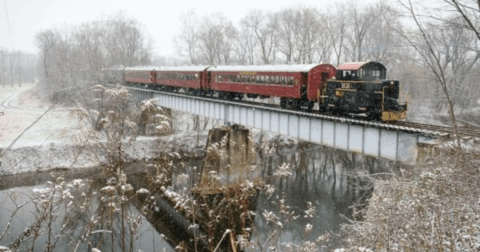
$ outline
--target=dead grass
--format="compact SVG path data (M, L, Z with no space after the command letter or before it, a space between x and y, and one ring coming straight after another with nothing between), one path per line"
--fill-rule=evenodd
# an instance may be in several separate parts
M480 251L480 203L479 199L480 191L480 154L476 153L465 154L457 163L458 156L452 150L445 150L436 156L428 158L413 171L402 170L398 176L393 176L387 180L382 180L371 178L375 184L375 190L368 207L364 212L365 219L361 221L354 221L343 227L348 234L347 242L350 246L346 251L357 251L361 248L377 251Z

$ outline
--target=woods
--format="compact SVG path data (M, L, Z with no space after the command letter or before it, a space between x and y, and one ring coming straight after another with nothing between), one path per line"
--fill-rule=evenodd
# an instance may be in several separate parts
M136 20L128 17L121 12L107 18L84 23L66 30L52 29L41 31L35 35L35 43L39 51L39 64L38 68L41 79L40 85L44 86L44 90L50 96L55 92L60 92L70 90L81 90L103 82L102 69L110 67L124 67L151 64L152 50L151 42Z

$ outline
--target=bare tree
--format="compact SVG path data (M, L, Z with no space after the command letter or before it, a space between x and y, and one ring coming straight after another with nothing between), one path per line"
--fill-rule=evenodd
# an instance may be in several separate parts
M251 65L255 64L255 51L257 48L257 42L254 34L252 30L248 28L247 24L243 20L240 24L240 29L236 38L233 44L233 51L237 63L243 65L247 64Z
M453 101L451 98L451 92L448 83L448 77L447 68L449 64L443 56L444 48L436 41L435 37L432 33L432 26L437 27L430 23L424 24L420 18L421 17L412 4L411 0L405 1L399 0L400 5L404 7L408 12L418 28L418 32L413 32L408 34L404 33L400 33L418 53L426 66L427 66L442 89L446 99L451 121L456 137L457 150L460 151L460 140L458 134L458 130Z
M350 2L348 7L349 9L348 15L353 19L350 36L349 37L351 47L349 49L350 57L355 61L360 61L365 60L363 53L363 48L364 44L367 34L373 23L377 20L378 16L376 16L371 5L365 6L364 8L360 8L357 3L357 1L352 1L354 2Z
M317 45L319 41L320 31L320 22L318 17L320 16L319 12L316 9L302 6L295 10L295 27L294 31L295 43L295 62L303 64L309 63L313 63L314 59L315 51L319 48ZM328 44L322 44L321 46L323 50L328 50Z
M40 50L46 87L49 94L53 91L58 92L74 89L79 92L103 81L102 68L116 66L132 66L149 64L152 56L152 49L150 40L146 37L137 21L127 17L124 13L120 12L110 17L90 22L63 31L51 30L43 31L37 34L36 41L37 46ZM51 99L57 98L74 101L78 96L74 95L75 99L69 99L74 92L70 91L65 95L53 95Z
M341 4L336 3L335 6L335 11L331 14L327 14L323 20L325 27L327 31L329 40L331 41L336 60L336 64L339 65L341 58L343 54L344 43L346 38L347 32L347 13L346 6Z
M474 33L480 41L480 25L479 27L480 19L480 1L476 0L444 0L454 11L458 12L465 21L470 30Z
M380 2L370 7L370 15L375 16L375 20L368 29L361 49L363 58L381 62L388 67L392 61L398 62L398 60L404 58L401 56L405 54L399 45L401 41L401 37L392 29L389 27L395 27L396 30L402 30L402 25L399 20L400 12L383 2Z
M265 14L259 10L254 10L247 14L247 15L242 21L252 30L256 37L259 46L260 54L260 58L263 64L267 64L275 62L275 54L277 47L277 43L278 39L275 30L278 25L278 15L272 14Z
M236 32L231 22L224 15L220 14L214 14L216 15L208 16L204 17L202 23L199 33L200 51L204 57L207 64L214 65L223 62L227 64L230 62L230 57L233 40L235 36Z
M198 18L196 14L193 10L189 10L180 16L181 24L180 33L174 39L178 53L183 57L187 59L190 64L195 65L199 63L199 55L198 35Z
M49 85L50 72L49 71L49 54L51 50L56 44L58 40L58 35L55 31L51 30L47 30L37 33L37 34L35 38L35 42L37 46L40 50L44 74L45 74L45 86L46 84L48 95L51 91L51 87Z
M279 18L278 23L277 29L278 43L278 49L280 53L284 55L284 62L288 64L293 61L294 47L295 42L294 40L295 26L294 28L295 22L295 14L293 9L287 9L282 11L277 14Z
M108 65L117 65L132 66L149 64L152 51L151 40L147 39L139 24L135 19L129 18L122 12L120 12L103 22L107 35L104 40L105 41L104 45L109 54L111 63Z

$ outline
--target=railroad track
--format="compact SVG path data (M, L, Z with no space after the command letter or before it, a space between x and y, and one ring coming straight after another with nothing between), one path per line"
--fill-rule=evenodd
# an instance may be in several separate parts
M134 90L172 94L172 95L187 96L197 99L215 100L224 103L236 105L242 105L266 109L270 109L279 112L301 114L328 119L329 120L342 122L357 125L364 125L392 130L395 130L439 137L444 137L448 138L453 137L454 131L452 127L425 124L413 122L405 121L390 122L386 123L378 121L367 120L359 117L340 117L305 111L300 111L280 108L280 106L276 104L260 103L246 100L240 101L239 100L229 101L215 97L201 97L181 92L168 92L136 87L130 87L126 86L126 88ZM458 132L461 137L466 139L475 138L480 138L480 128L466 128L460 127Z
M406 127L410 127L427 130L441 132L446 135L444 136L452 136L453 138L454 132L455 134L453 127L434 125L427 124L405 121L397 121L390 124ZM471 128L459 127L458 129L458 133L460 137L466 138L475 137L480 137L480 128Z

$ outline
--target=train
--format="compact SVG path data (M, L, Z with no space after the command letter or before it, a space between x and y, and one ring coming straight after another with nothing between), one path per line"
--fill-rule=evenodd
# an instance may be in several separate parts
M383 64L373 61L365 62L346 62L337 67L330 64L274 65L224 66L193 66L171 67L133 67L104 69L106 83L121 83L128 86L138 86L155 90L173 92L183 92L187 94L198 96L216 97L220 99L241 101L245 98L277 98L280 107L284 109L311 111L317 103L318 113L322 113L336 116L347 117L357 116L386 122L406 119L407 104L399 102L400 94L400 81L387 79L387 71Z

